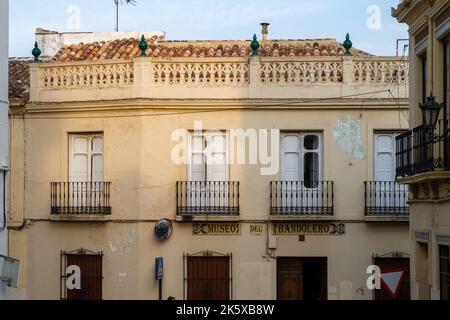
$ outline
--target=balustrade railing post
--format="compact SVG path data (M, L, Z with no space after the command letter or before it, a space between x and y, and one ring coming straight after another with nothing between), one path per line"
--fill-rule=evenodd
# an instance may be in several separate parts
M262 96L261 75L261 61L259 57L257 56L253 56L249 58L250 69L249 86L249 99L254 99L261 98Z
M343 56L342 59L342 70L343 68L342 75L343 79L342 80L342 95L346 96L355 94L356 93L355 88L356 88L355 83L355 76L354 57L352 56Z
M39 63L31 63L30 66L30 101L32 102L36 102L40 100L40 91L42 88L40 73L41 72L40 65Z
M151 89L154 83L154 74L153 69L152 58L148 57L137 57L133 60L134 74L134 82L132 94L134 98L138 98L147 97L153 93Z

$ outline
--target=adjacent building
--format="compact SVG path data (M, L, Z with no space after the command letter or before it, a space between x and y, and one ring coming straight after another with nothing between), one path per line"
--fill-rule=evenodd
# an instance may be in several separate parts
M450 92L450 1L446 0L427 1L413 0L403 0L392 13L400 22L409 24L410 40L410 116L411 130L397 138L397 172L398 182L409 185L411 193L410 208L411 212L410 229L412 299L449 300L450 280L449 276L450 262L449 256L450 240L450 102Z
M3 263L3 259L1 256L8 256L7 208L7 196L6 198L7 175L9 166L8 147L8 62L8 51L9 45L8 41L9 37L9 5L8 0L0 0L0 270L2 269ZM0 280L0 301L6 297L6 283Z
M408 116L409 64L405 57L377 57L351 47L350 38L343 44L333 39L301 40L269 40L268 25L264 23L262 39L239 41L163 41L154 36L143 41L135 38L66 45L49 61L31 62L11 60L18 76L25 72L24 79L12 79L13 83L23 85L28 74L31 86L20 89L12 107L13 150L10 235L12 253L22 259L21 295L31 299L158 299L159 283L156 276L162 276L163 299L172 296L178 299L409 299L409 188L395 183L395 139L409 130ZM406 278L395 295L385 288L373 292L367 288L368 266L379 265L383 271L403 270ZM74 270L71 265L81 269L81 290L70 286ZM155 259L161 257L164 268L155 267Z

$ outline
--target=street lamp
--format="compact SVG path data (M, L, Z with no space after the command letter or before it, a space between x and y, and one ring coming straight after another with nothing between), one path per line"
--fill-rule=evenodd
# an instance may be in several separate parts
M424 104L420 104L420 106L422 113L423 120L423 124L426 129L435 129L437 124L440 112L444 105L445 104L441 104L437 103L435 97L431 95L427 98L425 103Z
M440 141L450 141L450 129L447 129L443 135L439 136L438 134L434 134L434 130L436 129L437 124L441 109L443 109L444 103L440 104L436 101L435 97L431 94L426 100L424 104L420 104L420 108L422 112L423 122L423 126L429 133L431 140L436 143Z

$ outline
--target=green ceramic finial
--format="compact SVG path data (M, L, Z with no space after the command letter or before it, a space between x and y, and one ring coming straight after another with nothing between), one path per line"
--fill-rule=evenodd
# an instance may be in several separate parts
M252 56L257 56L258 54L258 50L260 47L260 45L257 39L256 33L255 35L254 33L253 40L251 43L251 46L250 46L252 50Z
M346 39L343 44L344 47L346 51L345 50L345 55L347 56L351 55L350 49L351 49L353 44L352 43L350 39L350 37L349 33L348 34L347 32Z
M139 44L139 48L141 51L141 56L146 56L146 51L148 48L148 44L146 40L144 35L142 35L141 40Z
M39 57L41 54L42 53L38 46L38 42L36 40L34 47L33 51L32 49L32 54L34 57L34 62L40 62Z

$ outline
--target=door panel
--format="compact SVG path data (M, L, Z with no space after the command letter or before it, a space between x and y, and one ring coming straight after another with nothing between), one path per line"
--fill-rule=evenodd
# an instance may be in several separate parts
M67 255L67 266L74 265L80 267L81 273L81 290L67 290L67 300L102 300L102 255Z
M277 266L278 300L303 300L303 260L295 258L278 258L277 262Z
M230 257L187 257L187 300L230 300Z
M277 258L277 294L278 300L327 300L327 292L328 288L327 281L327 258Z

